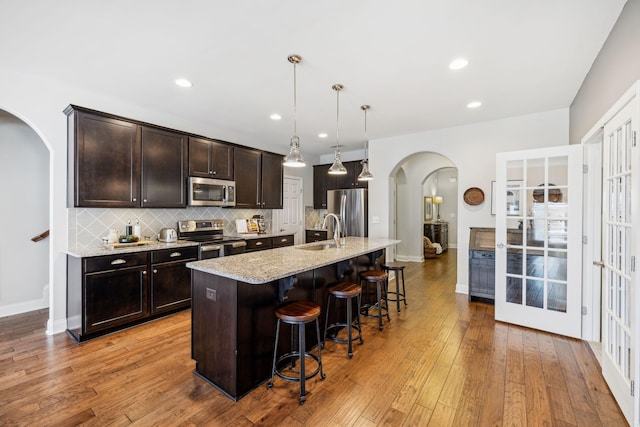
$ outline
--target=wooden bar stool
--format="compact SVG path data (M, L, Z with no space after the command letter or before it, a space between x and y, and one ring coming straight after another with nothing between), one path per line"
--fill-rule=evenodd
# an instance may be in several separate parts
M323 336L325 340L329 339L336 342L348 344L348 358L353 357L352 343L354 339L359 339L361 344L363 344L362 332L360 320L361 292L361 286L350 282L341 282L336 285L328 289L326 312L325 327ZM332 296L336 299L342 299L346 300L346 322L337 322L329 325L330 300ZM353 325L352 312L352 299L355 297L357 301L356 321L357 325ZM346 326L347 331L347 338L338 338L338 331ZM354 337L352 335L352 329L358 330L358 334Z
M386 293L386 282L388 276L386 272L379 270L367 270L359 273L361 285L364 281L367 285L374 283L376 284L376 303L372 304L366 304L362 306L361 310L366 317L378 317L379 330L383 331L382 315L383 317L383 311L389 321L391 321L388 310L388 303ZM377 315L370 315L369 310L373 308L377 309Z
M400 312L400 302L403 301L405 306L407 306L405 285L404 274L405 265L398 264L394 263L384 264L382 268L389 275L390 270L394 272L396 287L396 291L390 291L388 288L389 276L387 279L387 301L396 302L397 304L397 312ZM400 285L399 281L401 277L402 283L402 291L400 291ZM389 294L394 295L389 298ZM398 272L401 272L399 277Z
M321 379L325 380L325 375L322 368L321 345L319 322L318 319L321 311L321 307L313 302L305 301L292 301L277 308L275 313L277 318L277 322L271 378L267 385L268 388L272 388L274 381L274 375L277 375L286 381L300 383L300 405L306 401L306 394L305 381L320 373ZM292 335L298 328L298 350L293 350L277 359L277 351L281 321L292 325ZM315 321L318 344L318 357L306 351L305 336L305 325ZM306 375L305 366L305 362L307 357L315 361L318 366L312 373ZM297 376L286 375L283 371L285 365L292 369L295 365L297 359L299 363L299 372Z

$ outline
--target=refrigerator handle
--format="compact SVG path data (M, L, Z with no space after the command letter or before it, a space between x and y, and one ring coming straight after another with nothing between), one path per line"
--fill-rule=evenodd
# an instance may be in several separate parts
M346 223L346 202L347 197L345 193L341 195L340 208L340 215L342 234L344 236L339 236L342 237L346 237L347 236Z

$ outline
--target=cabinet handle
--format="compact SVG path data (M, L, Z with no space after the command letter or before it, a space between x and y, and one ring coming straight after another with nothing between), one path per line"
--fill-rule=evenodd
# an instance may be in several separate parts
M133 198L132 201L135 202L137 201L137 198Z
M147 273L147 271L145 270L141 273L144 275L148 274Z
M263 242L255 242L257 243L254 245L259 246L263 245Z
M288 241L288 239L287 238L283 238L282 237L281 242L283 242L283 243Z
M154 274L157 273L157 269L154 269L153 272Z
M123 259L116 259L111 262L111 265L118 265L125 264L127 261Z
M213 173L211 174L216 175L216 172L214 171L211 172Z
M320 234L321 233L314 233L314 236L318 236L319 238Z
M181 256L181 253L179 252L174 252L170 254L170 257L177 257Z

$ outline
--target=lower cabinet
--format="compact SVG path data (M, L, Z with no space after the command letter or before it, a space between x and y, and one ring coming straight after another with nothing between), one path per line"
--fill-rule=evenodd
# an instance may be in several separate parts
M246 252L250 252L263 250L295 245L294 244L294 235L292 234L290 235L286 235L274 237L264 237L248 239L246 241L247 245L246 248Z
M170 249L151 252L152 273L151 278L151 314L169 312L190 307L191 301L191 273L190 269L186 268L186 263L197 259L197 248L185 248L183 249Z
M469 298L475 297L493 300L495 299L495 251L469 250Z
M305 242L308 243L326 240L328 239L328 232L325 230L311 230L307 229L305 233Z
M185 248L81 258L68 256L67 261L68 270L67 289L67 330L72 337L78 341L83 341L191 306L191 285L190 270L184 265L188 262L197 259L197 247L185 247Z

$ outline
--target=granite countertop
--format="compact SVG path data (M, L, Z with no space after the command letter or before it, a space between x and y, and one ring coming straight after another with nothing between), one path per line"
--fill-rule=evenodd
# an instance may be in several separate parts
M151 241L147 244L136 246L116 247L105 245L98 245L94 247L80 249L78 248L69 248L63 252L67 254L78 258L100 256L149 251L176 248L198 246L198 242L194 242L178 240L177 242L169 243Z
M187 267L203 272L253 284L262 284L335 263L388 247L401 241L377 238L347 237L345 247L317 250L305 250L300 248L333 243L333 240L329 240L302 245L286 247L219 258L187 263Z

